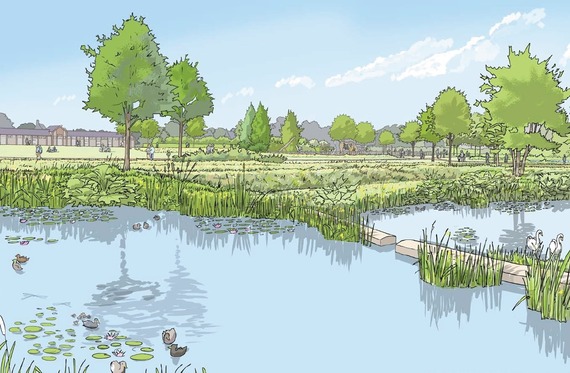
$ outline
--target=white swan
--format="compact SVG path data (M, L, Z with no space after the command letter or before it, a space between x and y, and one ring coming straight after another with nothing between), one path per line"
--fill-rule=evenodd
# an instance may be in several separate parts
M561 233L559 233L556 238L556 239L551 240L550 244L549 245L549 251L551 255L552 256L556 255L560 255L562 250L562 242L565 236Z
M536 254L540 251L542 244L540 237L543 236L543 231L539 228L536 232L534 237L532 236L528 236L527 238L526 245L527 249Z

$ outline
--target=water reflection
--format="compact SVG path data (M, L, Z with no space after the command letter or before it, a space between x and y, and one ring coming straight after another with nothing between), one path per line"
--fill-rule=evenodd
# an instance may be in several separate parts
M527 310L527 316L526 323L520 323L526 326L525 331L529 332L531 329L535 339L538 343L539 349L540 352L544 352L546 356L553 355L556 357L561 356L565 363L570 355L570 324L566 323L561 323L557 321L553 320L542 319L540 313L535 311Z

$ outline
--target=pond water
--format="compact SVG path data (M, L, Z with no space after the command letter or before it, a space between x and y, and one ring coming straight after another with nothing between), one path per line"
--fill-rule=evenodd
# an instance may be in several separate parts
M522 306L510 311L523 293L520 287L506 286L484 289L438 289L418 280L417 267L394 253L393 247L373 248L325 240L315 229L285 221L214 219L195 219L174 213L158 213L161 220L153 220L154 213L143 209L123 207L81 214L63 211L53 218L47 210L37 214L4 209L0 229L6 240L0 251L2 294L0 309L8 328L20 328L7 333L9 342L17 341L15 362L34 360L45 372L63 371L64 352L81 361L87 358L91 372L108 372L110 360L126 360L130 372L152 371L162 363L172 372L176 366L192 364L187 372L205 366L209 372L363 372L396 371L450 372L558 371L564 369L570 352L570 330L567 324L544 320ZM176 343L189 349L181 358L172 358L160 339L162 331L175 326L178 334ZM74 323L81 311L102 322L94 331ZM30 257L19 273L9 266L16 253ZM119 337L110 342L103 338L109 330L118 330ZM133 223L149 221L149 229L133 230ZM117 358L112 353L117 347L125 351L125 357ZM132 357L150 357L148 361L134 361ZM45 361L43 357L55 357L56 361ZM43 224L57 219L63 223Z
M467 206L461 206L448 202L443 203L401 207L390 209L377 210L366 214L369 218L369 225L374 224L375 228L396 235L398 241L404 239L414 239L419 240L422 236L422 230L426 229L429 236L433 223L434 227L432 238L438 233L438 239L442 237L446 229L450 229L449 244L475 248L480 244L489 247L491 243L496 247L500 245L506 250L525 249L527 235L534 236L537 229L541 229L545 233L542 238L545 250L558 233L564 233L566 240L570 239L570 201L547 201L532 203L520 203L509 202L493 203L487 208L473 209ZM566 253L570 246L563 242L562 249L562 256Z

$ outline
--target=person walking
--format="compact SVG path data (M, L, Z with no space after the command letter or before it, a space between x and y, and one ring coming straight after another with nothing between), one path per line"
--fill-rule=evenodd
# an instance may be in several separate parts
M41 156L43 152L42 146L39 143L36 147L36 160L40 160L41 158Z
M152 144L151 144L149 148L149 156L151 161L155 160L154 159L155 149Z

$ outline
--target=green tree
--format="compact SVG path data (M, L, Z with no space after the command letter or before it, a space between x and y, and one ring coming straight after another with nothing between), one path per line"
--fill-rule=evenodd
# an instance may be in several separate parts
M420 123L416 120L417 121L410 121L406 122L401 131L399 137L400 141L410 144L412 148L412 157L416 156L414 152L416 143L420 140L421 131L421 127Z
M198 69L198 62L192 63L188 60L188 55L168 67L168 74L170 85L174 87L173 92L174 96L170 108L162 112L161 115L169 117L178 124L178 156L182 157L182 145L184 128L192 119L206 116L212 113L214 109L213 98L208 89L206 83L200 75Z
M251 126L251 145L249 149L256 152L264 152L268 150L270 142L270 120L267 109L260 103L259 103L254 119Z
M370 143L374 141L376 136L375 130L370 122L361 122L356 125L356 133L354 137L355 141L356 141L362 144L366 144Z
M331 126L329 130L329 134L332 140L339 141L339 152L342 152L342 141L349 139L354 139L356 135L356 124L353 118L347 115L343 114L335 117Z
M433 105L433 113L435 117L434 126L434 132L445 138L449 147L448 164L451 165L452 148L457 135L465 134L469 133L471 126L471 110L464 93L453 88L448 88L440 92Z
M205 134L205 130L206 126L204 118L200 116L201 117L196 117L192 119L188 122L186 127L185 130L186 135L187 135L191 138L196 139L194 138L202 136Z
M487 147L492 155L495 165L498 166L500 162L499 157L499 153L504 144L505 126L501 123L493 122L488 111L485 111L483 114L479 113L473 113L474 129L474 133L479 139L480 144Z
M391 131L387 130L384 130L380 133L379 138L379 144L383 146L384 146L384 153L386 153L387 146L395 143L395 139L394 135Z
M154 119L148 119L141 121L137 121L137 123L140 128L137 128L136 132L140 132L142 137L152 140L156 136L158 135L159 131L159 127L158 122ZM137 126L136 125L132 127L134 128ZM133 133L135 130L135 128L134 130L133 128Z
M493 123L501 123L505 126L504 147L510 151L513 160L512 175L518 177L524 174L527 157L534 148L545 150L555 149L560 145L555 138L549 135L553 132L561 136L566 136L570 131L567 115L561 106L570 95L570 90L560 87L560 82L562 71L548 66L549 59L541 61L536 57L530 56L530 43L523 52L515 53L510 46L508 57L509 62L508 66L498 68L485 66L489 75L481 75L483 82L480 88L482 92L490 96L489 100L480 102L482 107L489 111Z
M301 133L303 129L299 127L299 124L296 116L293 111L289 110L286 117L283 125L280 130L281 134L282 142L284 145L284 150L288 152L293 152L297 150L297 146L301 137Z
M244 119L239 122L236 131L236 136L238 139L240 148L249 149L252 143L251 140L252 124L256 114L255 108L251 102L246 112Z
M165 108L172 98L171 92L172 88L168 83L166 59L160 52L154 36L149 28L144 22L144 18L131 15L129 19L124 20L121 27L113 26L113 31L109 37L103 36L97 36L99 45L96 50L84 45L80 47L88 57L94 58L94 62L90 65L91 69L86 71L89 77L88 92L88 100L84 102L84 109L97 112L118 125L123 124L125 128L125 154L123 170L130 170L130 131L132 126L136 121L151 118Z
M426 108L420 112L418 116L418 120L421 124L420 137L421 140L431 143L432 147L431 157L431 161L434 162L435 160L435 150L437 143L441 141L444 137L434 132L435 120L435 116L433 113L433 105L426 105Z

